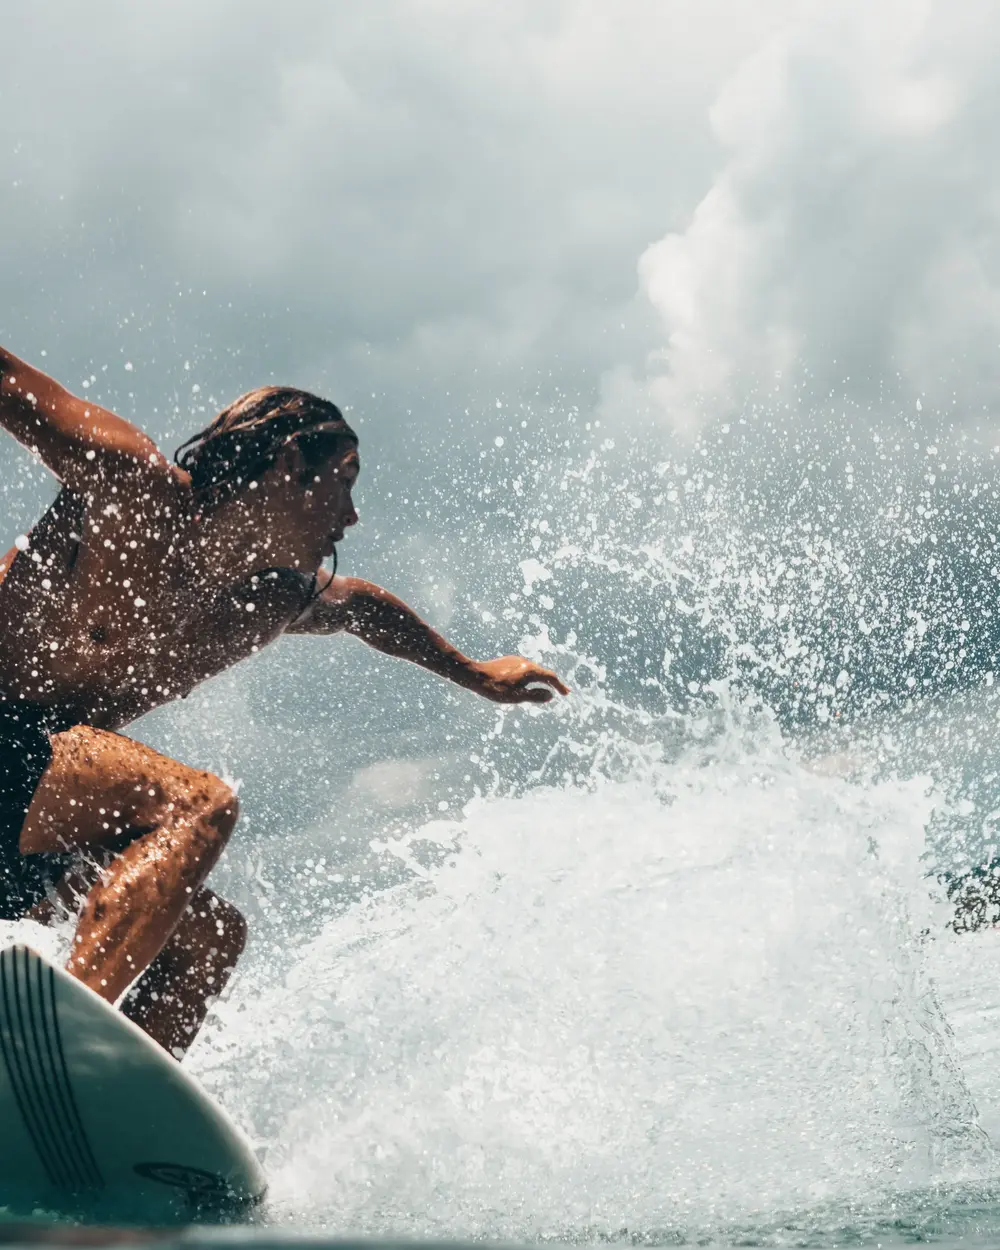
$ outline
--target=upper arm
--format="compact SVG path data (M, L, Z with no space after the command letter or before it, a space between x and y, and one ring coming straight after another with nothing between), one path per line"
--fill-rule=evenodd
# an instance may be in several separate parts
M143 464L167 464L150 438L130 422L93 403L76 397L47 375L0 349L0 425L36 454L59 479L69 485L80 487L93 475L96 462L123 468Z

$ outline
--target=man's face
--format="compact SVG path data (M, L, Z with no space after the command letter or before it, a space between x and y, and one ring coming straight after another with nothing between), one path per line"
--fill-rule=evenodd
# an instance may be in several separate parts
M332 554L334 545L343 539L346 529L356 524L358 520L352 497L352 491L360 471L360 461L357 447L352 447L342 454L330 458L314 469L307 472L306 503L312 518L323 528L323 557Z
M302 451L293 440L272 467L260 478L259 485L244 492L240 498L241 506L260 517L262 512L269 535L268 550L296 567L326 558L333 553L335 544L343 539L346 529L359 521L352 499L352 491L360 469L360 460L356 446L344 447L342 439L329 456L310 467ZM247 522L250 532L259 531L260 521L248 514Z

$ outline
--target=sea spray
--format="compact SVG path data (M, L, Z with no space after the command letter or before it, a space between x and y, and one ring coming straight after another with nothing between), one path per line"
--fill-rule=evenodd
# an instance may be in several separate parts
M192 1060L195 1070L267 1147L273 1219L362 1232L525 1238L703 1229L823 1202L874 1203L882 1194L982 1175L991 1157L923 967L926 926L936 917L920 862L933 801L923 778L860 785L815 771L786 746L774 721L756 711L638 775L474 800L456 819L434 820L376 844L375 852L416 866L409 883L366 893L297 949L294 970L276 985L264 959L252 960Z

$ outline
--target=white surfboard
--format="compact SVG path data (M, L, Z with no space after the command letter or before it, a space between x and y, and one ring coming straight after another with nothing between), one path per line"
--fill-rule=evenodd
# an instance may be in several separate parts
M164 1224L203 1218L240 1216L262 1200L267 1183L249 1142L193 1078L142 1031L91 990L25 945L14 945L0 952L0 1206L13 1216L43 1211L86 1218Z

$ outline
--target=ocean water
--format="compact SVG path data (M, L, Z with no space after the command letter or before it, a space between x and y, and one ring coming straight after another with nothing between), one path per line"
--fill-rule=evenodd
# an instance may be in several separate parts
M786 454L756 494L712 449L697 462L637 464L607 448L559 472L521 474L517 543L472 512L435 545L430 567L450 570L466 633L512 633L522 651L558 668L575 692L557 708L503 712L432 692L419 674L405 676L406 711L340 703L311 725L273 708L262 694L320 652L284 653L259 675L227 679L149 723L148 740L243 779L249 831L230 850L214 882L249 911L253 938L239 973L186 1062L250 1135L264 1158L272 1188L253 1235L804 1245L995 1240L1000 1225L1000 929L956 935L940 875L990 858L1000 799L995 743L1000 713L989 660L996 582L988 480L941 474L857 481L843 453L824 453L832 486L805 491ZM330 727L348 723L354 753L309 819L293 825L287 811L309 786L286 760L289 741L325 776ZM23 924L3 928L56 951L66 937ZM285 825L257 817L267 792L286 804ZM375 668L373 703L388 699Z

